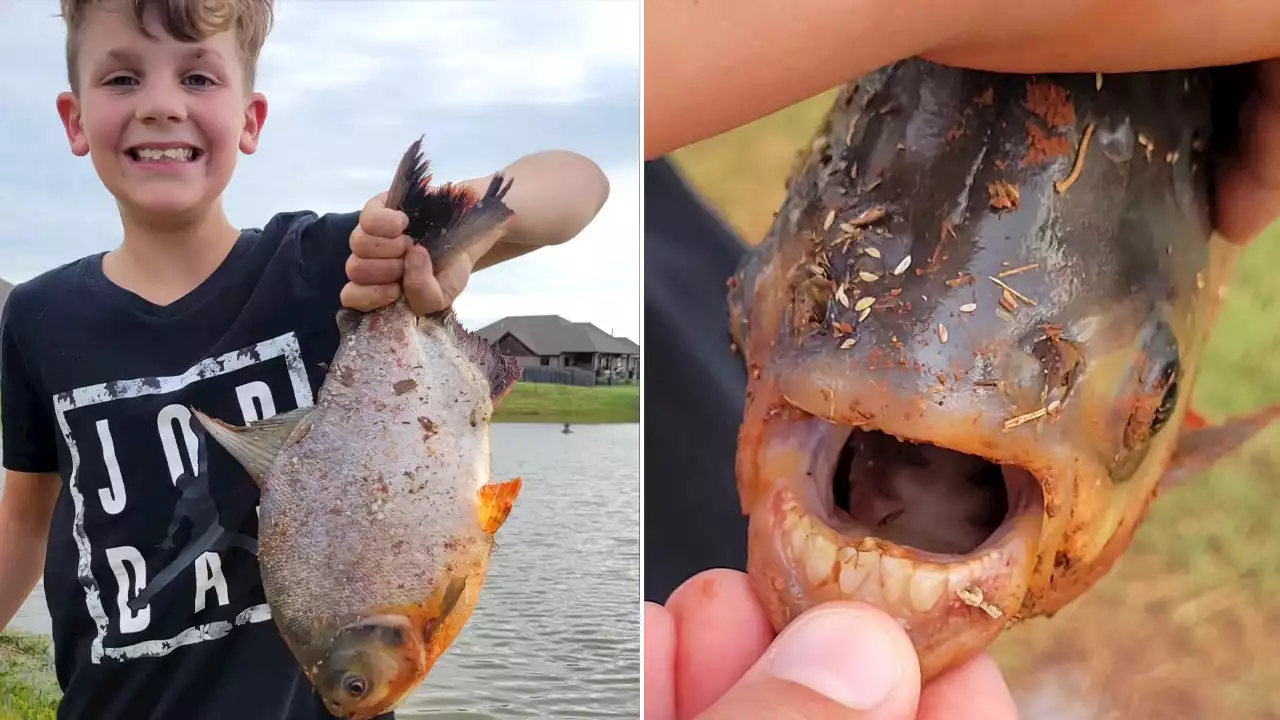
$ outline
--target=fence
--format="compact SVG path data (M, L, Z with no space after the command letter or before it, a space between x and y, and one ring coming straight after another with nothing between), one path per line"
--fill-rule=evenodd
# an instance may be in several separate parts
M594 387L597 383L596 375L591 371L578 368L554 368L542 366L525 366L520 380L527 382L558 384L585 387Z

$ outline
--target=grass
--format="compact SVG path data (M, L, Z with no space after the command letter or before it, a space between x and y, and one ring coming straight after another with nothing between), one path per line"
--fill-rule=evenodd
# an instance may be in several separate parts
M557 423L588 424L611 423L638 423L640 419L640 392L638 384L608 386L604 385L591 388L542 383L518 382L495 412L494 422Z
M1280 655L1280 604L1275 601L1280 585L1280 429L1271 428L1232 457L1157 503L1125 557L1103 581L1053 618L1032 620L1007 632L992 648L1027 717L1178 718L1280 718ZM1280 293L1272 283L1280 262L1280 227L1275 226L1251 245L1239 265L1197 381L1194 406L1210 420L1280 401ZM784 182L796 152L807 146L833 95L827 93L752 124L677 152L674 159L686 176L751 244L760 241L784 195ZM1077 704L1091 710L1087 715L1059 713ZM1047 710L1033 709L1033 698L1044 702Z
M16 632L0 632L0 720L55 720L60 692L49 664L49 642L42 637Z

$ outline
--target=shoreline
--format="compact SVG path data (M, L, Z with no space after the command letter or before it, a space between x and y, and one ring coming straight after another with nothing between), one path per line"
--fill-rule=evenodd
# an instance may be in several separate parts
M583 387L542 383L518 382L501 402L495 411L492 422L496 424L533 423L584 425L617 424L638 424L640 420L640 385L636 383L609 386Z

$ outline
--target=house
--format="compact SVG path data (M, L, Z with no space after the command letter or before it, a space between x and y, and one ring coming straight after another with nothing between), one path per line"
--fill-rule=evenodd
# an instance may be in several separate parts
M569 321L556 315L506 317L480 329L475 333L494 344L505 353L516 358L523 368L539 366L557 370L575 369L619 379L633 379L638 375L639 345L629 339L612 336L590 323Z

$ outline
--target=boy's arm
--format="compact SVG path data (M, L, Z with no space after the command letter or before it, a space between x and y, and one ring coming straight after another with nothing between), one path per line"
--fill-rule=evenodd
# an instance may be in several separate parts
M584 156L565 151L547 151L524 156L501 171L512 184L503 202L516 214L503 237L494 242L480 244L451 258L443 267L433 268L425 250L414 245L402 234L408 221L404 213L385 208L386 192L378 194L366 204L350 240L352 254L346 266L349 282L342 292L342 305L367 312L395 301L402 290L418 314L436 312L450 306L464 288L472 272L523 255L542 246L563 243L580 233L600 211L609 194L608 180L596 164ZM460 182L483 194L492 175Z
M0 498L0 630L4 629L15 615L41 576L52 515L61 488L59 476L55 473L30 473L6 471L3 494Z
M505 235L486 252L476 257L473 270L483 269L525 254L542 246L560 244L578 235L598 214L608 197L610 188L607 178L596 164L586 157L568 151L545 151L523 157L502 170L503 174L514 181L503 202L516 214ZM457 183L469 187L479 194L484 193L493 176L487 176Z

